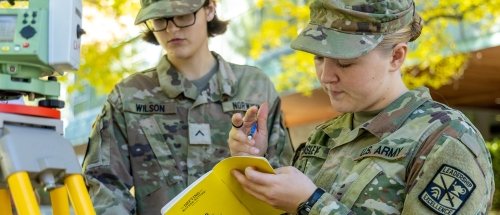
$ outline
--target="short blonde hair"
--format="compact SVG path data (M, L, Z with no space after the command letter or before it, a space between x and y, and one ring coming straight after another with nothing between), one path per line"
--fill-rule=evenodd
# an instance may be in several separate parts
M379 45L378 43L378 48L385 49L392 49L396 44L404 42L411 42L417 39L420 35L423 27L423 23L422 19L419 15L415 13L414 17L412 22L403 28L393 33L385 35L383 40Z

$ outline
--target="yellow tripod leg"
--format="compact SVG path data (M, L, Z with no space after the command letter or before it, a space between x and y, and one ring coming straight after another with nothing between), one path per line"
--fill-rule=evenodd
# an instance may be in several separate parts
M12 215L12 208L10 199L10 195L7 189L0 189L0 214L5 215Z
M39 206L37 203L29 177L27 172L18 172L8 176L7 180L18 214L23 215L39 215L41 214Z
M69 193L70 199L74 209L76 215L94 215L96 214L91 202L90 197L84 183L83 177L78 174L73 174L75 175L70 175L66 177L64 181Z
M51 190L50 193L51 203L53 211L53 215L66 215L70 214L69 202L68 199L67 190L65 186L61 186L61 187Z

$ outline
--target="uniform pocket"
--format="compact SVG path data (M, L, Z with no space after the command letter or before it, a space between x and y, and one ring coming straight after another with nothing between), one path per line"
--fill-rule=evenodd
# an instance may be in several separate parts
M138 214L160 214L161 208L165 205L171 200L179 193L183 190L181 186L152 186L148 187L148 185L144 185L142 191L144 194L137 202L137 206Z
M382 173L382 169L379 165L374 162L370 162L360 173L358 177L350 186L342 197L341 202L343 203L350 208L352 208L352 207L362 192L374 179L375 178Z
M382 212L384 214L400 214L405 196L405 187L402 181L390 176L393 174L385 171L393 171L397 172L398 167L397 164L391 163L378 159L374 160L366 159L361 162L369 162L365 168L360 173L358 177L349 187L341 198L341 202L352 209L352 211L358 214L362 214L373 213L377 214ZM382 168L382 164L386 169Z
M110 136L113 131L110 127L112 123L110 112L105 110L109 109L109 103L106 103L101 112L97 117L93 124L89 139L88 145L86 151L84 160L84 164L87 168L91 168L97 166L110 165L109 157L111 140L117 139Z
M174 156L169 145L170 144L165 136L165 132L161 129L160 129L159 125L153 116L140 120L141 127L161 169L162 177L166 180L167 185L171 186L177 183L184 181L181 171L178 168L177 163L173 157ZM167 127L176 127L179 123L179 119L170 119L162 121Z

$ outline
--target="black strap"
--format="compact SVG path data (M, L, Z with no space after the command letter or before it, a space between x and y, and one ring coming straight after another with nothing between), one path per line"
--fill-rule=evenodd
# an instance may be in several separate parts
M315 203L318 201L325 192L324 190L318 187L308 199L304 202L300 203L297 209L297 214L300 215L308 215L310 212Z
M424 164L429 153L430 153L437 142L437 138L438 139L450 129L446 123L438 128L435 132L429 134L425 139L416 152L413 156L412 160L410 162L407 166L406 171L406 191L408 194L416 183L417 176Z
M297 161L300 156L300 155L302 152L302 151L306 144L306 142L304 142L300 144L295 151L295 152L292 162L292 166L294 166L296 161Z
M311 207L312 206L321 198L321 197L325 192L324 190L318 187L313 193L307 201Z

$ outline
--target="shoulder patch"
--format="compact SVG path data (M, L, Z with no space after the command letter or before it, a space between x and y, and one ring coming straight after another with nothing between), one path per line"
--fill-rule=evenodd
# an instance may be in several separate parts
M419 195L419 199L422 203L433 211L439 214L453 215L457 213L470 196L476 187L475 183L471 179L470 177L460 170L454 167L444 164L443 164L432 179L427 185L423 192Z

